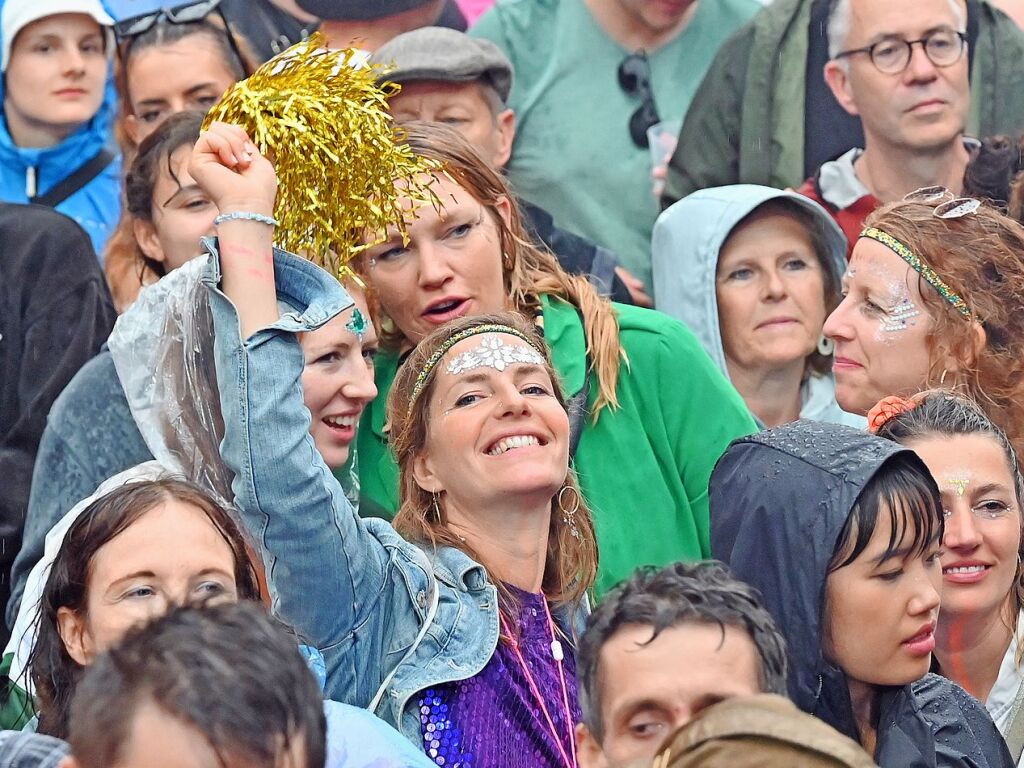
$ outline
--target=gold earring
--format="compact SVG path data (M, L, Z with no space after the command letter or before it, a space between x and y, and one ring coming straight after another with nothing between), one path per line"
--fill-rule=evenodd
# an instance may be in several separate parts
M582 538L576 523L576 515L581 505L581 499L578 490L574 487L567 484L561 488L557 496L557 504L562 514L563 521L570 530L571 535L578 540ZM566 491L571 491L574 495L574 503L571 509L566 509L563 498Z

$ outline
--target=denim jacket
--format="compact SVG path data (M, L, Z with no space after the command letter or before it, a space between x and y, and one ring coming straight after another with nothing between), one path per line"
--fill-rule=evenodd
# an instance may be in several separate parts
M212 256L202 280L208 285L215 330L215 355L225 429L222 457L235 476L232 486L236 507L263 556L274 611L323 653L327 669L326 695L337 701L367 707L416 743L421 736L417 693L433 686L472 677L481 671L496 650L499 633L497 594L483 567L456 548L424 549L405 540L384 520L359 518L309 436L310 415L303 402L301 384L304 357L295 334L316 329L353 304L351 298L329 273L292 254L278 250L273 254L278 298L295 309L243 341L236 309L220 289L220 265L214 241L204 241ZM586 605L556 614L556 620L569 635L578 637L583 631Z

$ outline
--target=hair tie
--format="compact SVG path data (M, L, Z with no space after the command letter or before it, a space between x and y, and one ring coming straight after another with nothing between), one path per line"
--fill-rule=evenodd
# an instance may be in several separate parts
M887 396L870 409L867 415L868 431L872 434L876 434L890 420L914 409L918 404L898 396Z

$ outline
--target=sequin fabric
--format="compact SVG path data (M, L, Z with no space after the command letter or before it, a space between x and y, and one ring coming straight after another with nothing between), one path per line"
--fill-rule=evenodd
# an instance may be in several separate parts
M567 768L557 744L514 651L504 643L499 643L497 651L479 674L467 680L425 690L420 699L421 732L424 751L436 765L454 768ZM520 620L520 650L545 701L566 754L573 755L569 739L573 725L566 723L561 680L551 649L551 639L543 604L543 596L514 590L522 606ZM578 704L574 649L563 639L564 658L563 665L573 722L579 722L581 716Z

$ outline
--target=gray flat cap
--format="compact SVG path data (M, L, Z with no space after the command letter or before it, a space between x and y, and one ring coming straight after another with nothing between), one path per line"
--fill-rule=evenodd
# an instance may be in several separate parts
M471 37L464 33L441 27L426 27L407 32L397 36L377 50L370 59L374 63L396 67L382 79L400 83L429 80L463 82L482 80L495 89L503 102L507 102L513 80L512 64L502 51L492 42Z

